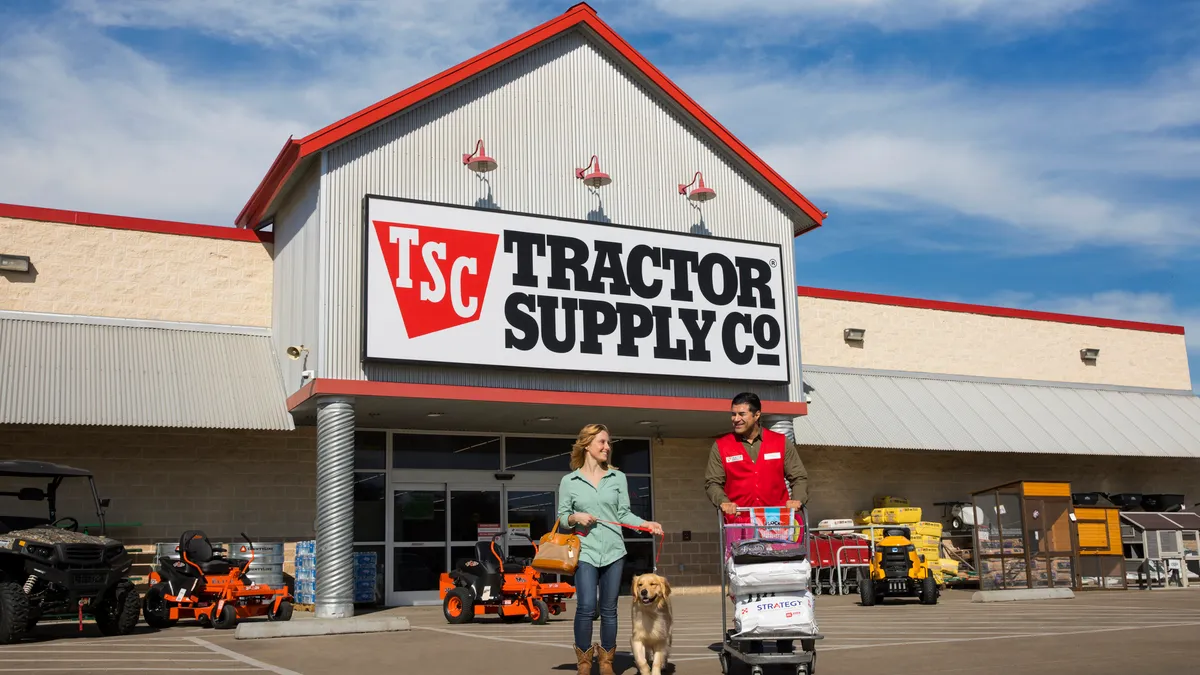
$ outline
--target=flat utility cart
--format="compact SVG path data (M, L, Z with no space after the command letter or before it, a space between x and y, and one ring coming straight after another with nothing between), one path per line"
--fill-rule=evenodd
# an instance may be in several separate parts
M798 675L813 675L816 663L816 641L822 639L815 622L813 598L810 588L809 534L806 509L797 511L781 507L738 508L732 523L726 523L724 515L718 511L723 568L721 578L723 637L719 657L723 674L740 673L763 675L765 667L793 670ZM735 615L731 625L726 599L734 602Z
M1186 587L1200 579L1193 570L1200 572L1200 516L1192 512L1124 512L1120 513L1126 569L1142 589L1170 586Z

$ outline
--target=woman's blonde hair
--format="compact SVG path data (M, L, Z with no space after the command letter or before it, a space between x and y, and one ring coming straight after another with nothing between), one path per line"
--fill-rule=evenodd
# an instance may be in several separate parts
M573 445L570 460L570 469L576 470L582 467L584 463L586 454L586 450L597 436L602 432L608 433L607 427L602 424L588 424L582 428L578 435L577 439ZM606 470L615 468L610 462L601 463ZM610 447L610 461L611 459L611 445Z

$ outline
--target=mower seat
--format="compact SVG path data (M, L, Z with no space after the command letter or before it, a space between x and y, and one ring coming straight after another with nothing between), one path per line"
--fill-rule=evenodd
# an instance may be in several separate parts
M189 573L195 574L198 566L200 574L217 576L228 575L233 569L242 567L215 555L216 551L203 531L187 531L181 537L179 548L182 560L186 552L186 562L192 563L187 566Z
M503 573L503 568L500 561L492 551L491 545L491 541L480 541L475 544L475 552L477 560L483 567L485 572L491 574L499 574Z

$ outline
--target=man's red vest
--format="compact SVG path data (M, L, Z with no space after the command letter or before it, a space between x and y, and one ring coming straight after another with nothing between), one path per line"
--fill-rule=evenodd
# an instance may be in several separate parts
M789 499L784 470L784 455L786 447L786 437L762 427L760 448L756 460L752 460L737 437L732 433L717 438L717 446L726 474L724 490L728 499L739 507L783 507Z

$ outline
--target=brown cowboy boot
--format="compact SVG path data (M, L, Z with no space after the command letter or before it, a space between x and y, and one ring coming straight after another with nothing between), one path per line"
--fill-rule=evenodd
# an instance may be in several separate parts
M615 675L613 668L613 661L615 654L615 647L607 651L601 648L596 649L600 668L600 675Z
M577 646L573 646L577 657L577 675L591 675L594 654L599 649L594 645L586 651L580 650Z

